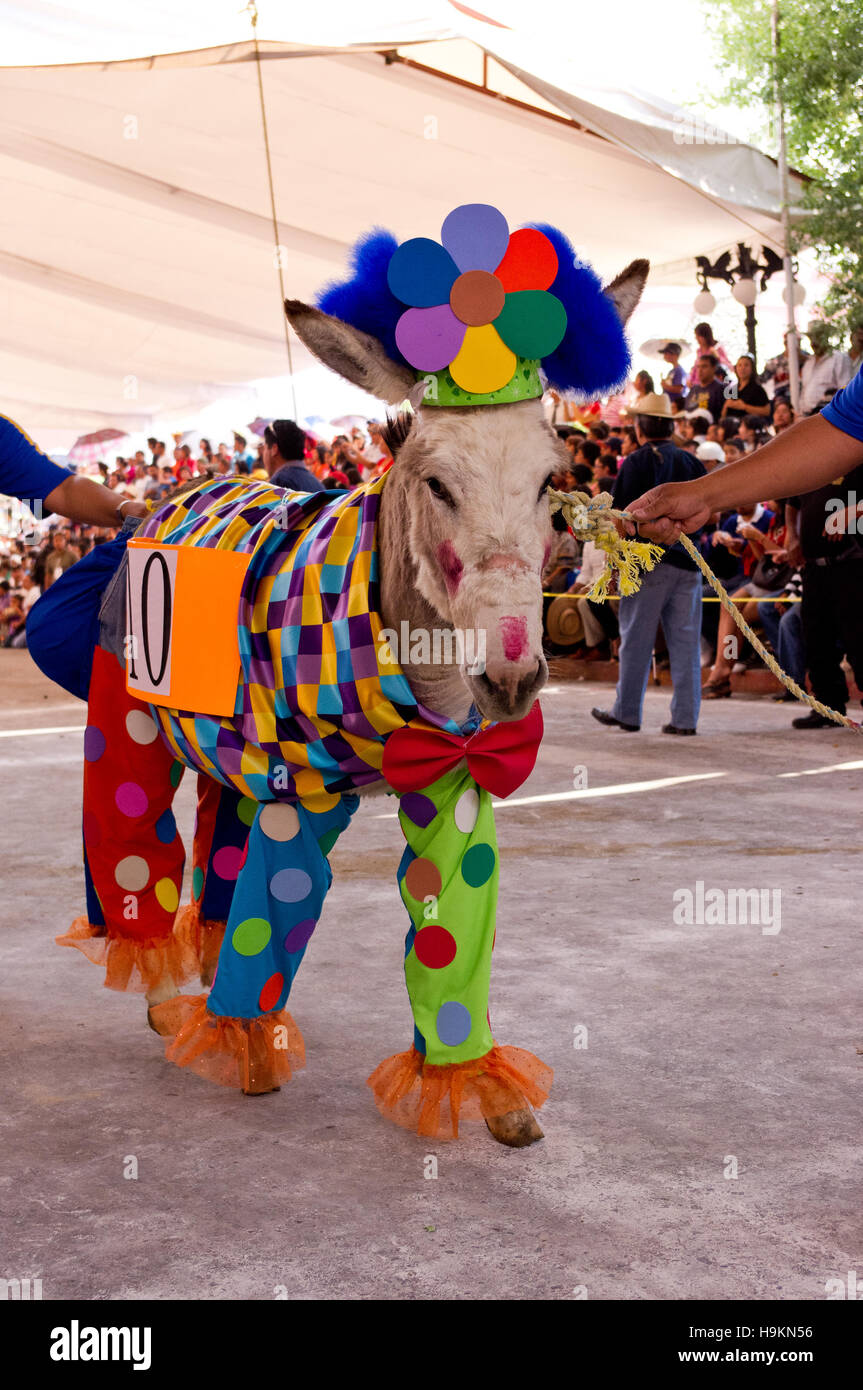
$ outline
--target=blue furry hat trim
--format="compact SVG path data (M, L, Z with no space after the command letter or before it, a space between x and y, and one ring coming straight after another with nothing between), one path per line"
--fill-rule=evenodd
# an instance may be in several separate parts
M317 307L326 313L372 335L380 341L391 360L408 365L396 345L395 328L405 307L392 293L387 282L387 267L399 244L393 233L382 228L373 228L354 243L350 253L351 278L343 281L331 281L316 297Z
M603 291L600 279L590 266L576 259L575 251L568 239L559 229L547 224L532 224L553 243L558 259L558 274L548 290L564 304L567 315L567 330L558 348L541 361L550 386L567 393L579 393L591 398L606 394L625 381L630 369L631 356L624 329L614 304Z
M559 229L547 224L531 223L553 243L558 259L558 273L548 290L563 303L567 316L567 331L558 348L541 361L549 385L565 393L577 393L589 398L605 394L625 381L632 362L623 326L612 302L604 292L599 277L588 264L578 261L570 241ZM377 227L360 237L350 250L350 278L328 283L315 299L318 309L376 337L392 361L409 366L396 344L395 328L405 308L388 287L387 274L388 264L399 243L392 232Z

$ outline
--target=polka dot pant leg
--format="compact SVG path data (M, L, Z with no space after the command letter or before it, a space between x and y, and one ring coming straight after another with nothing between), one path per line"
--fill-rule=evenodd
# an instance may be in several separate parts
M415 1047L434 1065L460 1063L484 1056L495 1045L488 1019L488 999L498 883L498 854L490 793L479 788L465 767L446 774L423 792L410 792L400 797L399 821L408 843L398 871L400 891L412 923L406 939L405 976L415 1023Z
M231 1018L251 1019L283 1009L318 918L333 875L326 857L341 832L346 828L359 800L354 796L342 796L332 808L316 814L300 804L270 803L259 805L249 833L246 855L236 882L216 977L207 1004L210 1013Z
M147 705L126 693L124 671L114 656L97 647L94 656L84 743L84 829L88 902L98 901L108 937L151 946L170 940L183 877L185 853L170 806L183 771L161 739Z
M193 849L192 898L205 920L223 923L227 921L251 826L257 810L257 803L204 774L198 774L198 800Z

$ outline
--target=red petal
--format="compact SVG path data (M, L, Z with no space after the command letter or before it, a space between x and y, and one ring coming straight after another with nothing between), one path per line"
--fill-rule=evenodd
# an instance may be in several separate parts
M494 273L501 282L508 293L527 289L544 290L549 288L557 275L558 259L553 244L542 232L532 228L523 228L511 234L506 253Z

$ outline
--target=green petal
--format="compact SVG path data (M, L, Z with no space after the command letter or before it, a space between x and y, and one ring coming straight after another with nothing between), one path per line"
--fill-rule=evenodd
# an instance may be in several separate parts
M567 324L566 310L559 299L547 291L537 290L525 290L508 293L502 311L494 322L494 326L505 343L516 355L528 358L541 358L553 352L563 339Z

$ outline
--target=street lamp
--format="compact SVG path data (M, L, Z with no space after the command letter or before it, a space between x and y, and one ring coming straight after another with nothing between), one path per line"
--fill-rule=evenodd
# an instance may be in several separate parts
M749 247L742 242L737 244L737 265L731 265L733 253L726 250L713 265L705 255L696 257L697 275L700 291L694 302L696 313L710 313L717 303L708 286L709 279L721 280L730 285L734 299L745 307L748 348L754 363L756 354L756 328L755 305L759 291L755 276L760 275L760 290L764 291L770 276L783 269L783 260L769 247L762 247L763 263L754 257Z

